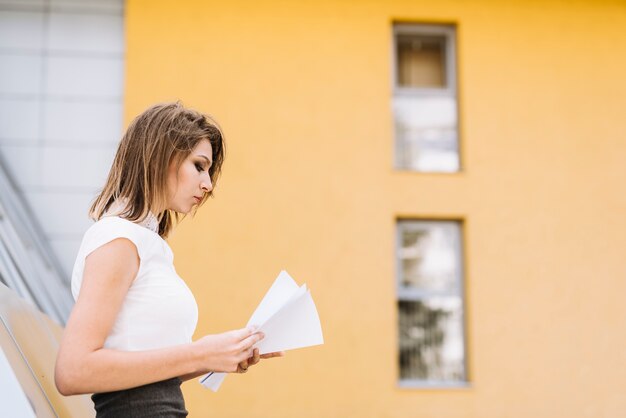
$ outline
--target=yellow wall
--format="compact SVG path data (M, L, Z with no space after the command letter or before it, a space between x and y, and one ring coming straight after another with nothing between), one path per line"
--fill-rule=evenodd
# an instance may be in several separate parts
M325 346L289 352L284 359L268 360L245 375L230 376L216 395L191 381L183 386L192 417L619 417L626 417L626 194L623 187L626 176L626 7L624 1L382 1L179 1L127 0L126 121L153 102L178 98L217 117L227 134L227 159L215 198L171 237L177 271L188 281L201 308L197 336L242 327L279 271L286 268L297 281L309 284L320 314L326 341ZM469 388L410 390L397 388L394 246L395 220L400 217L464 220ZM457 23L459 97L463 172L452 176L401 172L392 170L391 35L392 21Z

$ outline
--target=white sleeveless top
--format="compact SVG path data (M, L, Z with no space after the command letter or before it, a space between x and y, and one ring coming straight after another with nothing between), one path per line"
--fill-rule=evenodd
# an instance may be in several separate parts
M153 214L146 221L138 224L116 216L107 216L96 222L85 232L72 272L71 289L75 301L78 297L83 279L85 258L96 249L117 238L127 238L136 246L140 260L138 273L129 289L110 334L104 343L105 348L127 351L134 351L156 349L190 342L196 327L198 316L197 304L193 295L183 280L177 275L173 263L173 254L169 246L158 234L158 222Z

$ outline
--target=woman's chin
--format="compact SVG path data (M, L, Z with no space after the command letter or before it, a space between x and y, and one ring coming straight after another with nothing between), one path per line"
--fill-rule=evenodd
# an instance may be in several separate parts
M178 213L183 214L185 215L190 213L192 210L194 206L193 204L189 206L185 206L169 207L169 210L171 210Z

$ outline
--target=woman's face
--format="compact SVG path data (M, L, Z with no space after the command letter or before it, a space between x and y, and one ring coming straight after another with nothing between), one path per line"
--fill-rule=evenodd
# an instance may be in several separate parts
M209 140L202 140L197 145L177 169L175 162L169 165L167 179L168 199L168 209L181 213L188 213L192 210L193 206L199 204L205 194L211 191L213 187L209 173L209 169L212 163L212 148Z

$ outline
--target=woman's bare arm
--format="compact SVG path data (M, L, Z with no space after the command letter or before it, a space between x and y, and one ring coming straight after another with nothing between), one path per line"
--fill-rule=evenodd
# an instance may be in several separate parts
M192 343L156 350L129 352L102 348L111 330L124 299L139 269L139 258L136 248L132 242L124 238L119 238L100 247L86 258L82 285L78 299L66 326L57 358L55 370L55 382L59 391L65 395L104 392L130 388L178 376L197 375L211 371L235 372L240 362L252 357L252 346L264 336L247 328L204 337Z

